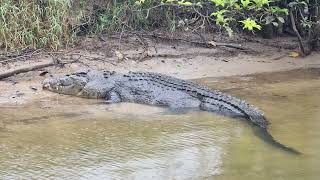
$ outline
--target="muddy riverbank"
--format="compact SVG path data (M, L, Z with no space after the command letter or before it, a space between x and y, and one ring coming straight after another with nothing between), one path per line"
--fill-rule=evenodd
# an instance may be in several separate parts
M146 71L162 73L185 79L193 79L209 77L214 77L237 76L256 73L284 71L295 69L304 69L320 67L320 53L314 53L306 57L291 57L298 50L295 49L296 43L294 39L286 38L279 38L271 40L260 40L255 42L242 39L230 40L218 40L223 42L241 47L246 51L222 46L206 48L193 43L184 42L176 40L167 40L151 38L145 38L142 40L136 37L125 37L119 43L119 38L114 38L110 36L102 37L85 38L76 46L63 51L53 52L48 52L36 51L29 55L1 61L0 72L4 72L25 67L56 61L64 63L62 64L20 74L4 79L0 80L0 104L20 104L27 103L33 100L52 95L53 94L42 91L41 83L47 76L69 73L81 68L86 68L103 69L113 71L125 72L130 71ZM210 43L214 44L212 40Z

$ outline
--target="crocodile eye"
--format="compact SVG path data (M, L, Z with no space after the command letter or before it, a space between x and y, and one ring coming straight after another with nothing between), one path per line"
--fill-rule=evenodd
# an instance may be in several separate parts
M86 77L87 75L87 73L85 72L78 72L73 74L71 74L79 77Z
M69 78L61 78L60 80L59 78L59 83L63 86L68 86L72 84L71 79Z

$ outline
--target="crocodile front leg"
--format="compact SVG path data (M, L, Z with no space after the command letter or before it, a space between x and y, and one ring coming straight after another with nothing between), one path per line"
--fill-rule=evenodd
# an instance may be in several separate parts
M106 98L106 99L105 103L110 104L116 103L120 103L121 102L121 98L119 94L118 93L114 91L111 91L107 93Z

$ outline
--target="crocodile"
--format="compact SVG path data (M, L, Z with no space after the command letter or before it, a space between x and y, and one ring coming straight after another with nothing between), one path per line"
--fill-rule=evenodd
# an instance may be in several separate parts
M78 96L78 97L104 99L106 104L125 102L130 102L158 106L166 106L173 110L190 109L194 109L213 112L221 115L248 120L257 131L259 136L267 142L279 148L295 154L300 154L300 152L277 141L273 137L267 130L269 123L261 110L238 98L227 94L220 91L211 89L205 86L189 81L162 74L150 72L137 72L119 73L112 71L101 71L89 69L75 71L77 72L62 76L46 78L43 82L43 89L62 94Z

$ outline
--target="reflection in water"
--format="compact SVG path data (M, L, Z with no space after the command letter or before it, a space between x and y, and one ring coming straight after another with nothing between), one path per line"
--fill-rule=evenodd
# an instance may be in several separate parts
M229 83L219 86L219 82L211 83L212 79L203 79L202 82L214 86L230 88L229 93L242 97L257 105L263 109L272 124L270 131L273 136L282 143L295 148L305 154L301 156L294 156L271 146L255 136L251 126L243 121L239 121L205 112L194 112L176 115L164 113L164 109L142 105L128 104L106 105L94 100L81 99L58 95L56 100L37 102L31 106L19 107L0 107L0 118L5 125L0 131L0 179L43 179L47 178L92 179L223 179L317 179L320 174L318 170L320 157L319 151L320 147L320 123L316 122L320 118L319 103L320 78L309 75L302 78L287 78L291 76L289 72L281 81L265 81L280 76L274 75L256 76L242 80L237 79L237 83Z

